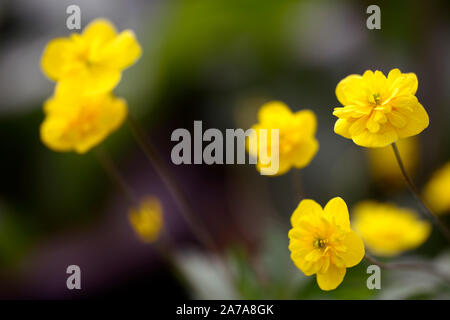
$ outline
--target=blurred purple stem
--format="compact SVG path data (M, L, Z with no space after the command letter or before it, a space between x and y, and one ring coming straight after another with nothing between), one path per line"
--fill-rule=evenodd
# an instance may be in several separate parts
M399 151L395 142L392 145L395 156L400 168L403 175L409 188L409 189L421 208L424 213L428 216L441 231L450 243L450 232L449 230L439 217L434 214L425 203L421 196L416 187L407 173L401 158Z

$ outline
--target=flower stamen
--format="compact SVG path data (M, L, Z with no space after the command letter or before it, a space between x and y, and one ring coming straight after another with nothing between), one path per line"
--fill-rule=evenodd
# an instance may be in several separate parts
M377 105L380 103L381 99L381 97L379 93L375 93L377 94L373 94L373 98L375 102L376 106Z
M325 246L328 241L329 240L323 239L318 238L313 241L313 247L317 249L322 248Z

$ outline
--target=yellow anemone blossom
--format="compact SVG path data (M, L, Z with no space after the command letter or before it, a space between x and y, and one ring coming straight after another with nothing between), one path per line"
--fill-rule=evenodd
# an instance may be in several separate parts
M111 91L119 82L121 77L121 71L134 63L141 56L141 48L135 37L134 33L130 30L125 30L118 35L113 25L109 21L102 19L97 19L90 23L84 30L82 34L73 33L69 38L56 38L49 42L43 53L41 61L41 67L44 73L51 79L58 82L58 86L78 87L83 83L87 94Z
M400 138L404 138L416 135L423 131L429 124L428 114L415 96L418 86L418 81L415 73L403 73L398 69L392 69L387 77L380 71L373 72L369 70L362 75L350 75L338 83L336 90L336 97L343 106L335 108L333 114L339 118L335 123L334 132L346 138L352 139L355 144L365 147L383 147L395 142Z
M319 144L315 137L317 122L315 114L310 110L303 110L293 113L285 103L278 101L273 101L265 104L261 107L258 113L258 123L251 128L255 130L255 135L248 140L247 148L250 154L257 159L257 170L261 172L261 168L267 168L271 165L263 163L258 155L261 148L265 148L268 157L271 158L271 152L272 148L271 129L279 129L279 135L278 144L274 149L279 151L279 167L276 175L280 175L289 171L291 167L302 168L308 165L318 151ZM267 139L259 139L261 129L267 130ZM258 144L255 146L250 144Z
M353 213L353 227L361 236L367 248L375 254L381 256L392 256L397 255L407 250L413 249L421 245L429 236L431 229L430 224L426 221L420 220L415 211L405 208L399 208L392 204L387 204L370 201L364 201L355 206Z
M343 199L339 197L335 197L328 202L323 210L319 204L312 200L306 199L301 201L291 218L292 229L289 232L289 249L291 252L291 257L296 266L307 276L316 274L317 282L319 286L322 290L333 290L342 282L346 273L346 268L357 265L361 261L365 254L364 245L361 239L350 227L349 214L346 204Z
M162 220L162 206L159 200L155 197L148 197L143 200L140 204L138 208L134 208L130 209L129 214L129 220L131 225L136 233L142 241L150 243L156 241L159 235L162 228L163 221Z
M434 212L438 213L438 214L450 211L450 162L444 165L444 166L434 173L431 179L425 187L424 195L429 205L430 205Z
M378 182L382 183L383 187L395 187L406 186L404 178L394 155L391 146L380 148L372 148L368 149L368 154L370 167L373 178ZM419 158L419 143L417 137L409 137L411 138L402 139L398 141L397 145L407 172L412 175L415 173Z
M59 92L45 102L44 107L45 118L40 128L40 134L42 142L48 147L53 150L62 152L67 151L74 151L81 154L86 152L103 141L109 134L121 126L125 119L127 114L127 106L125 101L112 95L111 93L105 93L93 95L80 95L77 93L69 94L68 92L65 94Z

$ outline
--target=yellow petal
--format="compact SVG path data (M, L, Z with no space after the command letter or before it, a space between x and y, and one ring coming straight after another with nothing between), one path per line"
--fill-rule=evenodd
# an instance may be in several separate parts
M381 111L375 110L374 113L374 120L379 123L382 124L387 122L387 118L385 114Z
M412 95L408 95L410 96L405 96L397 97L391 100L389 104L390 105L395 109L401 109L412 110L412 107L418 103L419 103L417 97L416 97Z
M292 158L292 162L296 168L303 168L309 164L312 160L317 152L319 148L319 144L317 140L313 138L311 139L306 139L305 141L301 142L299 146L296 148L291 156Z
M352 140L353 140L355 144L365 147L374 148L380 147L384 147L398 140L398 135L396 131L391 127L386 124L382 126L387 127L376 133L372 133L367 130L363 131L360 135L352 136Z
M372 111L372 107L368 106L351 105L347 105L347 106L339 108L339 107L334 109L333 114L339 118L348 118L350 117L355 118L359 118L365 115L369 115Z
M408 95L415 95L418 87L418 83L417 76L413 73L408 73L402 74L399 69L394 69L389 72L387 84L390 88L391 94L392 92L395 96Z
M362 77L364 81L371 85L373 84L374 78L374 72L371 70L367 70L363 73Z
M405 95L415 95L417 91L418 87L418 81L417 76L413 73L408 73L406 74L402 74L402 76L397 78L397 79L394 84L394 86L399 89L398 90L396 95L398 96Z
M399 69L392 69L388 75L386 89L387 87L388 97L386 98L390 99L401 96L415 95L416 91L417 91L418 83L416 75L412 73L402 74Z
M331 264L328 269L326 273L317 273L317 282L320 288L323 290L327 291L335 289L343 280L346 272L346 268L339 268Z
M324 209L324 213L326 217L328 217L333 222L344 230L350 230L350 225L348 209L346 204L344 200L339 197L335 197L329 201L326 205Z
M288 117L292 116L292 113L288 106L284 103L280 101L272 101L263 105L260 109L258 113L258 118L259 122L264 124L267 123L272 123L274 120L274 118L284 117Z
M108 92L114 89L121 79L121 73L120 71L98 66L94 66L82 72L78 73L70 77L62 79L57 85L56 90L63 92L78 90L80 90L87 95L94 95Z
M349 112L347 110L348 107L338 107L333 109L333 115L339 118L347 118Z
M87 25L84 30L82 35L83 39L95 46L100 46L112 40L116 37L116 31L114 25L109 21L105 19L96 19Z
M391 84L402 74L400 70L397 68L395 68L389 71L388 76L387 78L390 85Z
M364 245L362 239L354 231L350 230L343 241L343 245L348 249L344 252L338 255L344 260L346 267L351 267L357 265L361 261L364 256L365 252Z
M424 189L424 195L427 201L432 208L437 214L441 214L450 211L450 162L443 166L443 167L434 172L431 178L426 185Z
M305 199L301 201L291 217L291 223L293 227L299 226L299 222L302 217L307 216L309 215L318 217L322 215L323 210L321 206L316 202L313 200L309 199Z
M317 121L316 116L313 111L309 110L305 109L307 110L302 110L295 113L294 115L296 122L297 125L304 135L308 136L312 136L315 134L317 126Z
M310 276L316 273L319 271L321 266L320 263L315 262L307 261L303 259L298 259L295 254L291 254L291 258L294 262L294 263L306 276Z
M43 110L45 114L48 114L59 107L57 103L55 103L55 101L54 97L51 97L44 102L43 106Z
M274 174L269 175L271 176L278 176L284 174L290 170L292 166L292 162L290 158L281 157L279 158L278 167L278 171ZM261 172L262 168L267 168L265 169L271 170L271 163L266 164L262 164L259 160L256 165L256 169L260 172Z
M351 137L359 135L365 131L366 130L368 117L364 116L366 117L362 117L354 122L352 124L349 129L349 133Z
M97 145L103 141L107 136L121 126L125 119L127 114L127 107L126 102L122 99L118 98L108 97L103 107L108 110L103 110L102 114L96 125L97 126L96 130L82 139L76 142L74 149L76 152L82 154L88 151L93 147Z
M46 117L42 123L40 127L40 138L43 143L50 149L59 152L71 151L73 148L73 143L66 139L60 139L61 132L65 130L67 123L65 119L52 117Z
M339 82L336 88L336 96L340 103L344 106L355 104L358 105L364 105L367 99L366 90L363 85L363 78L359 75L350 75L345 78Z
M371 116L369 118L367 122L366 127L371 133L375 133L379 131L380 127L380 125L375 119L376 112L373 112Z
M346 138L350 139L351 137L349 130L353 123L354 122L349 121L346 119L338 119L335 124L334 128L334 132Z
M140 56L142 51L133 31L127 30L121 33L103 49L102 53L101 64L118 70L121 70L128 67L134 63Z
M388 118L390 122L394 127L398 128L402 128L406 126L407 122L407 120L405 116L403 116L400 112L394 111L392 111L388 114Z
M377 70L374 74L374 80L373 78L374 84L373 82L374 88L374 92L376 92L382 96L384 96L386 89L387 78L385 76L382 72Z
M41 66L42 70L46 76L53 80L57 80L61 77L67 72L69 68L76 59L76 49L73 43L69 39L63 38L56 38L49 43L44 50L41 60Z
M315 262L319 260L322 256L322 252L320 250L316 249L311 251L305 256L305 260L308 261Z
M402 114L406 118L407 124L402 128L397 129L398 134L400 138L403 138L419 134L421 132L428 127L429 123L429 118L427 113L423 106L419 103L410 106L411 110L403 109L398 109L398 112Z

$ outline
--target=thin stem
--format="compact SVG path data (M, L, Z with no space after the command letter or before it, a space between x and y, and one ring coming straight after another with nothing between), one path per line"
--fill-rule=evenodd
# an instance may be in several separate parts
M305 197L304 186L303 188L302 177L299 169L293 169L291 175L292 179L292 183L294 196L293 195L294 201L294 205L297 206L300 200L304 199Z
M132 190L125 181L116 166L107 152L100 146L93 150L99 162L112 181L114 181L120 189L125 197L132 206L137 206L139 202L136 196Z
M378 260L366 252L365 258L369 263L377 265L381 268L386 269L398 269L403 270L405 269L419 271L423 272L428 273L445 281L446 285L450 285L450 279L448 275L444 273L437 269L435 265L430 263L417 263L419 262L412 263L408 263L404 262L400 263L385 263Z
M434 223L441 231L445 236L450 243L450 231L440 219L440 218L433 213L425 203L417 189L412 180L407 173L402 160L398 149L396 143L393 143L392 146L396 159L399 165L401 171L409 188L410 191L418 203L422 210Z
M133 135L137 142L149 161L154 167L156 171L168 189L175 201L184 219L194 234L205 247L213 251L218 252L216 246L209 233L202 223L199 222L186 195L176 179L166 164L159 155L156 149L151 142L148 137L131 114L129 114L128 121Z
M138 207L138 200L132 189L125 181L122 175L107 152L103 148L99 146L94 151L99 162L112 181L116 183L131 206ZM173 257L172 252L174 252L172 240L167 232L165 232L160 236L164 237L162 242L159 241L153 244L162 259L163 259L172 270L175 277L181 284L188 286L187 281L182 272L178 267Z

